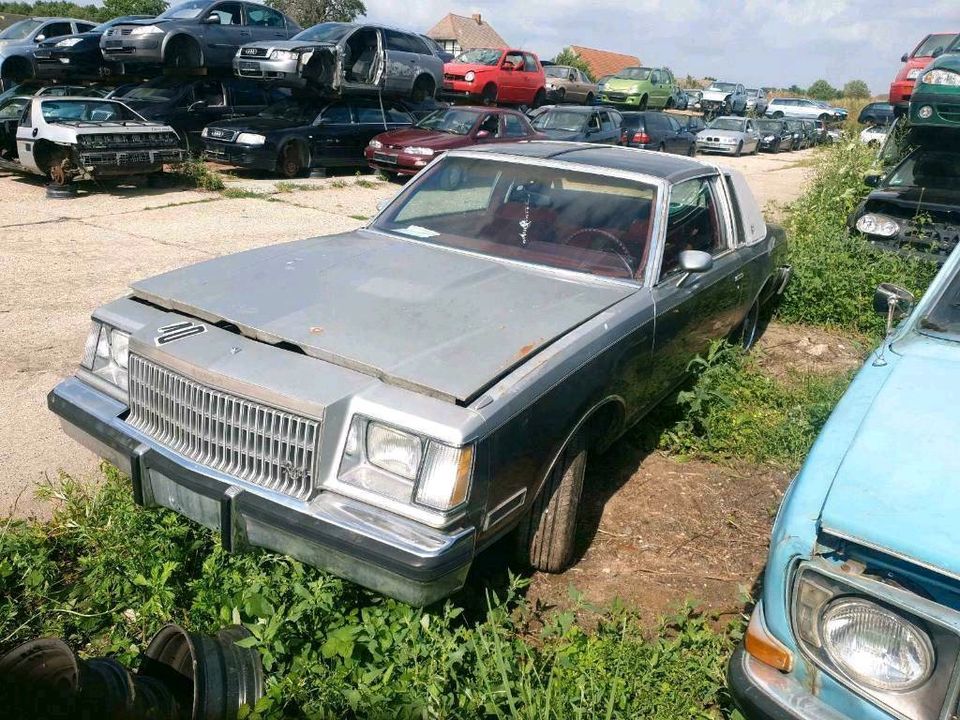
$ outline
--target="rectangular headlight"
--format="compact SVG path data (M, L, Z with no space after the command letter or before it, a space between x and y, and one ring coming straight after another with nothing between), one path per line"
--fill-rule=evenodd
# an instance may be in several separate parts
M367 458L371 464L410 480L414 480L417 476L422 456L422 443L419 437L397 430L372 421L367 428L366 447Z
M129 334L93 320L85 345L81 365L100 377L123 390L127 390L128 380Z

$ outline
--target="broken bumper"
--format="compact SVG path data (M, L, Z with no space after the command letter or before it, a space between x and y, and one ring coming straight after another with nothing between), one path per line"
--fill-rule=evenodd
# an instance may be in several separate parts
M183 162L185 152L179 148L168 149L159 149L119 151L102 151L82 152L79 156L79 164L88 174L98 176L135 174L139 172L154 171L161 169L164 164Z
M242 482L193 462L157 444L124 421L127 406L76 377L58 384L48 395L48 403L68 435L130 475L135 500L140 506L164 506L218 532L225 550L234 551L249 545L283 553L379 592L416 605L425 605L447 596L463 585L474 554L475 530L471 526L446 533L370 507L362 503L326 491L305 502Z
M852 720L849 716L840 713L812 693L793 677L750 657L740 645L734 653L728 665L727 684L737 706L747 720Z

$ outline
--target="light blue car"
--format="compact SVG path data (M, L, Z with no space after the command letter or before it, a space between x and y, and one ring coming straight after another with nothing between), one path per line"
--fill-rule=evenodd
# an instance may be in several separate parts
M960 691L960 337L960 253L953 253L918 305L865 364L831 416L784 499L775 522L761 599L754 611L746 637L729 664L728 680L733 695L746 718L842 720L937 720L957 717ZM878 287L874 306L888 315L888 324L908 311L913 297L893 285Z

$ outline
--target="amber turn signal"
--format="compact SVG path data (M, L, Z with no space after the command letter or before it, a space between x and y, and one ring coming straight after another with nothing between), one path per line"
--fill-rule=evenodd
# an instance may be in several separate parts
M762 604L757 604L751 616L745 637L744 646L747 653L759 661L784 672L789 672L793 665L793 656L790 650L786 647L767 630L763 617Z

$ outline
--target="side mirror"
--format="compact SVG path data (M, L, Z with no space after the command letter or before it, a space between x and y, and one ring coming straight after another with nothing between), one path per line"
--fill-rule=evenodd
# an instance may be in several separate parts
M710 253L704 251L692 250L685 250L680 253L679 258L680 269L685 273L702 273L711 269L713 265L713 258Z
M864 184L869 187L878 187L880 183L882 176L878 174L869 174L864 177Z
M887 334L889 335L893 327L893 322L897 319L901 318L909 312L915 302L915 296L905 289L894 284L888 283L881 283L875 290L873 305L874 310L879 314L887 316Z
M216 14L211 14L206 17L202 20L202 24L220 24L220 16Z
M36 43L40 43L46 39L46 36L43 34L37 34L39 35L35 36L34 40Z
M909 54L905 53L901 56L901 62L904 63L908 61L908 55Z
M475 135L475 139L479 140L481 139L485 139L490 137L490 132L482 129L477 131Z

